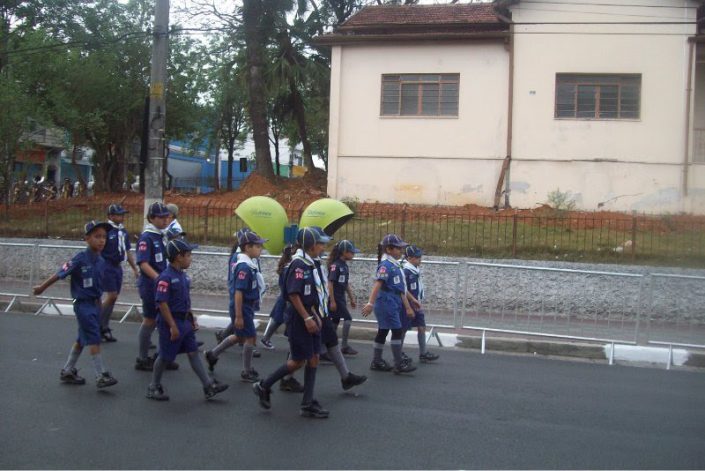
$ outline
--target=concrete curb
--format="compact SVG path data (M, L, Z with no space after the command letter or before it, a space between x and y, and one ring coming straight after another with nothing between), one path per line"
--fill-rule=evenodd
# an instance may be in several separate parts
M605 345L579 342L561 341L547 341L514 337L510 338L500 337L486 338L485 345L486 352L545 356L550 357L596 361L608 361ZM452 345L447 345L443 348L453 348L480 351L482 342L481 336L461 335L453 331L438 331L445 336L449 335L458 340ZM372 342L376 335L376 327L353 326L350 331L350 339L360 341ZM690 350L688 358L682 367L675 366L671 368L705 368L705 353ZM44 304L35 300L29 300L25 299L15 303L11 312L34 313ZM126 311L123 306L118 306L111 318L116 321L122 319ZM258 317L259 322L257 326L258 332L262 333L267 325L264 317ZM125 320L131 322L138 322L142 319L138 314L133 313ZM435 340L431 339L429 347L437 351L441 347L434 346ZM0 300L0 310L4 310L9 302ZM650 364L661 368L662 365L655 363ZM632 364L627 360L626 364Z

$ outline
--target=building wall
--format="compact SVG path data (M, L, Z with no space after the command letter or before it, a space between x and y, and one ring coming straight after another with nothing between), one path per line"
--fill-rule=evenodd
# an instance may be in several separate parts
M559 188L577 195L576 202L580 208L649 211L704 211L705 201L697 194L705 190L705 181L690 175L688 198L684 197L683 165L686 149L685 139L688 60L689 49L687 38L695 33L695 25L558 25L545 23L602 22L695 21L695 10L696 2L671 0L628 0L621 6L606 5L600 0L564 0L559 4L521 2L512 8L512 18L515 23L515 59L514 124L511 177L511 204L525 208L547 201L548 193ZM642 74L640 119L630 120L587 120L554 118L556 73ZM661 8L670 5L676 8Z
M501 41L460 43L435 42L391 45L384 44L339 46L333 47L331 92L328 193L335 198L355 198L365 201L384 201L400 203L453 204L484 203L492 195L506 150L508 66L508 56ZM459 73L459 117L380 117L381 76L390 73Z

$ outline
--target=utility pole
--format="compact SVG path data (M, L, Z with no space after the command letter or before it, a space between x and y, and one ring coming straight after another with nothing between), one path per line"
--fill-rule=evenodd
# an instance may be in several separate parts
M149 122L148 159L145 174L145 187L144 210L146 216L148 208L154 201L163 201L163 176L165 149L165 122L166 116L165 95L167 72L168 39L169 17L169 0L156 0L155 11L155 21L153 31L153 42L151 66L149 113Z

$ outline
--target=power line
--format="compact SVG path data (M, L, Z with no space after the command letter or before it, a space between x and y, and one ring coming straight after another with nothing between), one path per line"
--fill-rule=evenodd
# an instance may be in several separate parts
M530 9L522 8L520 6L515 8L515 10L523 11L538 12L565 13L578 13L592 15L604 15L624 17L670 19L677 20L683 17L667 16L669 17L643 14L621 13L617 15L612 12L604 12L580 10L565 10L544 8L536 9Z
M619 7L650 8L673 9L696 9L699 7L677 6L658 5L640 4L598 3L576 2L572 2L571 5L592 6L604 6ZM565 5L565 2L542 0L522 0L522 3L529 4L546 4Z

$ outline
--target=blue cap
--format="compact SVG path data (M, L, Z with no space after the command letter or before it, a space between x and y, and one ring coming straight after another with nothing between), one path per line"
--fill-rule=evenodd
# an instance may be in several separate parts
M107 214L110 215L122 215L128 213L129 211L119 204L110 204L108 208Z
M177 227L173 226L168 229L167 228L166 235L168 240L171 240L177 238L182 238L186 236L186 232L185 232Z
M318 235L319 239L316 241L319 243L328 243L333 240L333 238L327 234L325 232L321 227L317 226L310 226L310 229L314 230Z
M170 213L164 204L160 202L154 202L149 206L148 211L148 217L165 217L170 215Z
M305 250L312 248L316 243L326 243L330 241L330 237L328 236L323 237L322 232L312 227L304 227L298 231L296 239L298 245L302 247Z
M407 258L414 257L420 257L423 255L423 251L418 247L414 245L408 245L405 249L405 255Z
M101 227L106 230L107 233L111 228L111 225L108 223L93 220L84 225L84 235L88 235L96 229Z
M190 244L186 239L179 238L169 241L166 247L167 257L172 260L178 253L190 252L198 248L198 245L194 244Z
M248 230L249 231L242 231L238 237L238 244L241 248L248 244L263 244L267 242L267 239L261 238L259 235L252 231Z
M239 240L242 234L249 232L253 232L252 231L251 229L247 227L244 227L240 229L233 234L234 237Z
M360 249L359 251L354 245L352 241L348 240L342 240L337 244L338 246L338 250L342 253L349 252L356 253L354 254L360 253Z
M381 245L385 247L388 246L392 246L402 248L406 247L408 244L401 239L400 237L395 234L388 234L381 240Z

